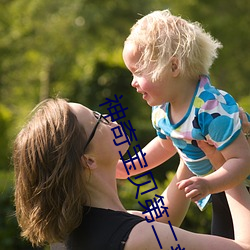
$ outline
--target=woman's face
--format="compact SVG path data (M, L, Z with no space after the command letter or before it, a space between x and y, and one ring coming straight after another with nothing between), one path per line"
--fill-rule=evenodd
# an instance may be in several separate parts
M98 155L104 158L115 158L120 159L119 150L123 154L127 152L128 147L128 143L124 143L118 146L117 147L114 143L115 136L112 130L113 129L120 126L117 122L112 122L110 118L106 118L106 120L103 118L98 121L99 118L93 111L82 105L77 103L68 103L73 113L76 115L79 122L84 128L87 136L87 140L89 139L95 128L96 128L93 137L90 142L86 149L86 152L92 152L96 155ZM126 140L124 133L120 138L116 139L116 143L120 143ZM109 123L106 121L108 119Z

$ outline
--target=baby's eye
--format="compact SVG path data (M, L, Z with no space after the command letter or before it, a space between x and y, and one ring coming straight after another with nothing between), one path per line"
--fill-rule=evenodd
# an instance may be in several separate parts
M137 71L133 73L133 76L140 77L142 76L142 72L141 71Z

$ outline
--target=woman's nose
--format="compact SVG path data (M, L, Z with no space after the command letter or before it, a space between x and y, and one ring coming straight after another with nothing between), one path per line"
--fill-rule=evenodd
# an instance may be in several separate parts
M108 121L109 119L110 124L111 123L119 124L115 121L116 120L112 121L112 115L110 114L104 114L104 116Z

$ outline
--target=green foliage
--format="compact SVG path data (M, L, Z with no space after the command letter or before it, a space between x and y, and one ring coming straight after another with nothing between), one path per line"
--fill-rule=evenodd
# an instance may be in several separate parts
M211 230L212 207L212 206L210 203L208 206L205 210L201 212L195 203L191 203L190 206L190 207L184 220L181 226L181 228L185 229L189 231L199 233L203 233L210 234Z
M213 84L222 89L230 93L235 99L239 101L241 97L246 96L250 94L250 90L248 82L250 57L248 56L249 52L250 33L248 26L250 22L250 15L249 17L250 6L248 0L236 1L218 1L214 0L210 1L203 1L203 4L198 0L196 0L194 5L189 7L189 15L190 19L201 22L204 28L223 44L223 48L221 50L217 59L211 69L211 73L213 80Z
M122 103L129 108L127 114L133 125L139 142L142 147L155 136L150 119L151 110L130 86L131 77L124 65L121 57L123 42L129 33L129 29L139 17L157 9L169 8L174 13L188 19L201 22L205 29L223 43L224 47L211 70L211 79L216 86L229 92L234 96L241 106L250 112L250 90L248 82L250 75L249 67L250 61L249 52L250 34L248 26L250 22L250 7L248 0L209 1L191 0L182 1L162 0L155 1L149 0L126 1L100 0L7 0L1 0L0 5L0 146L0 169L8 169L10 157L12 140L29 112L39 101L50 96L59 95L81 103L104 112L99 106L107 98L123 95ZM193 204L182 227L195 231L208 232L211 210L202 213ZM176 157L162 166L154 170L154 175L159 182L159 186L165 187L165 170L175 170L178 161ZM132 208L135 204L133 190L134 186L127 184L120 184L121 195L125 200L125 205ZM8 211L13 212L11 202L11 192L6 189L1 196L1 200ZM0 176L0 184L4 180L5 176Z
M249 102L250 98L250 95L243 97L239 100L239 104L241 108L242 107L245 111L249 113L250 111L250 100Z
M0 249L17 250L31 250L33 249L29 243L21 239L20 234L20 230L17 223L15 216L14 208L13 187L13 172L0 171L0 208L1 206L0 213Z
M9 165L9 160L8 162L10 148L7 146L5 145L9 145L7 143L9 140L10 133L9 128L11 126L12 114L10 110L7 107L0 103L0 139L1 137L0 144L0 149L1 147L0 154L0 169L7 169Z

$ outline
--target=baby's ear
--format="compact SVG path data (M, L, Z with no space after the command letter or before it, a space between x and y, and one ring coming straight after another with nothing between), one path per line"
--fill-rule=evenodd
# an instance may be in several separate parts
M84 166L87 165L86 168L87 166L90 170L95 169L97 168L95 160L93 157L89 156L86 154L82 156L82 159L84 163Z
M178 76L180 72L179 65L179 59L175 57L174 56L171 60L171 69L174 77Z

